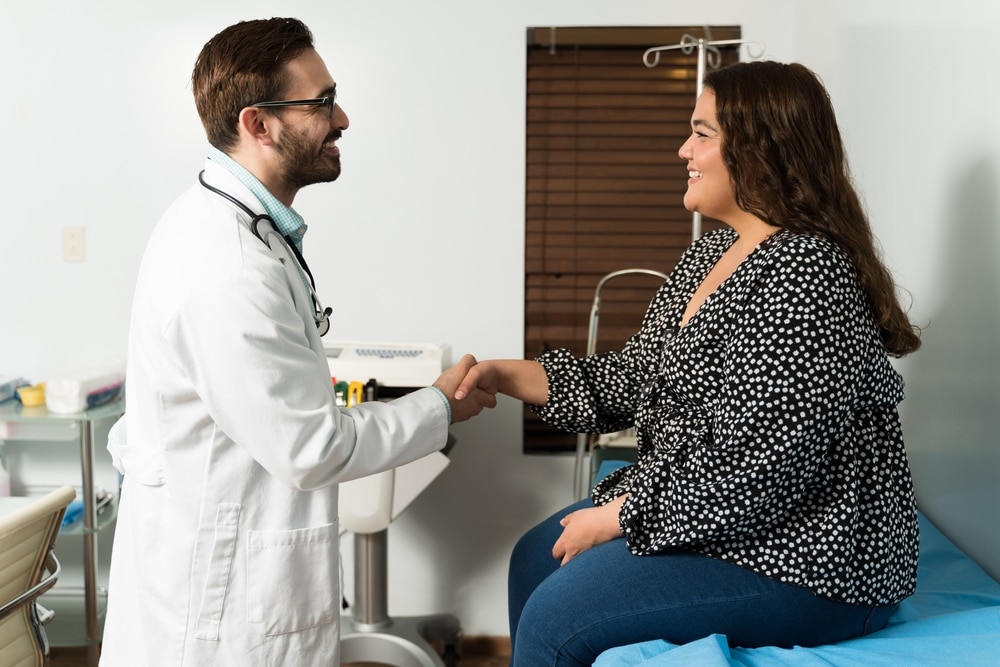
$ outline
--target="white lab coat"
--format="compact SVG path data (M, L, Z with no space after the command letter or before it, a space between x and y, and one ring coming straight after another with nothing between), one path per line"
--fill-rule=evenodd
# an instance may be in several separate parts
M126 379L127 413L112 430L109 448L124 480L112 558L102 667L309 665L338 665L340 603L337 483L413 461L445 446L448 426L445 404L434 390L424 389L389 403L368 403L350 408L336 408L326 357L314 323L312 302L296 270L295 259L274 241L271 250L248 229L249 216L196 182L165 214L151 236L138 276L130 330ZM208 161L204 178L259 212L264 208L227 170Z

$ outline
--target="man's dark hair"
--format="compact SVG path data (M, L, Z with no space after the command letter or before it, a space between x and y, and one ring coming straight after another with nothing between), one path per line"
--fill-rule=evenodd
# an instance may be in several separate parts
M192 76L192 85L196 106L209 142L218 149L225 151L234 147L238 140L237 125L240 111L258 102L281 99L286 82L283 72L284 65L313 47L313 34L301 21L291 18L272 18L241 22L224 29L205 44L195 64Z

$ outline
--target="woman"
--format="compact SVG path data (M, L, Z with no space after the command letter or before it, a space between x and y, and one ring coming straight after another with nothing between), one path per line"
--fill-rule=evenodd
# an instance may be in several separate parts
M691 120L692 134L678 152L690 172L684 206L727 223L729 228L706 234L688 249L652 302L641 327L621 351L576 359L566 350L549 351L535 360L489 360L474 367L458 392L477 387L525 400L548 422L573 432L612 432L634 424L638 438L638 464L618 470L599 482L591 496L531 529L515 547L510 564L509 597L513 665L588 665L606 648L658 638L681 644L715 633L725 634L732 645L818 645L858 636L883 627L896 604L914 590L918 544L915 502L896 406L903 397L902 382L888 360L917 350L920 338L896 299L894 282L878 257L869 223L852 186L832 105L818 77L800 64L740 63L709 74Z

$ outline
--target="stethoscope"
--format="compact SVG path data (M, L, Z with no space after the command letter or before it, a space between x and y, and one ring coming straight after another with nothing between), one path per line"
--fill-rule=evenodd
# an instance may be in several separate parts
M232 203L251 217L250 226L252 233L270 249L269 236L276 235L295 258L303 272L308 278L307 286L314 306L313 318L320 336L324 336L330 330L330 322L329 317L332 312L332 308L322 306L317 295L313 276L302 254L288 236L279 234L276 230L274 221L268 214L256 214L245 204L230 194L207 183L204 178L204 171L200 171L198 178L202 186ZM271 229L262 235L258 228L262 221L267 222Z

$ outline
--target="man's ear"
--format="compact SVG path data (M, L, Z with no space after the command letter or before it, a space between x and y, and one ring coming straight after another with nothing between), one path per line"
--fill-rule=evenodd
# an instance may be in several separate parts
M264 112L260 109L253 107L247 107L241 110L238 121L238 130L241 136L255 143L263 145L269 145L273 144L275 117Z

